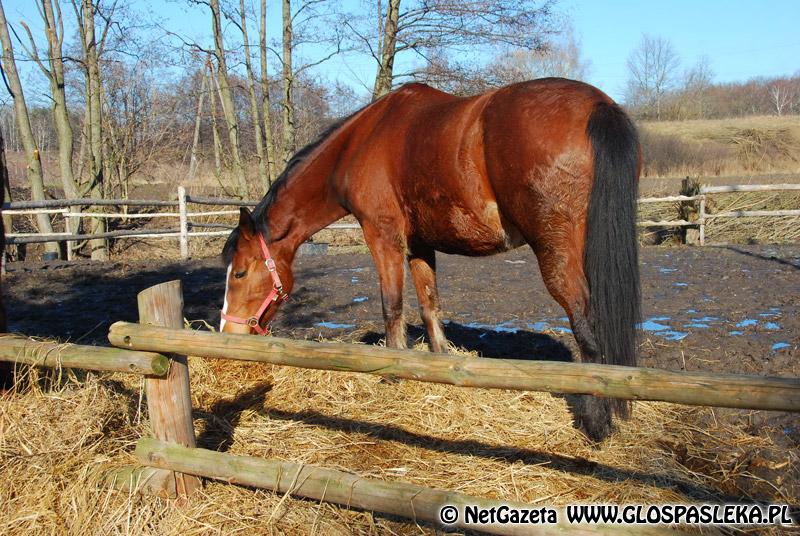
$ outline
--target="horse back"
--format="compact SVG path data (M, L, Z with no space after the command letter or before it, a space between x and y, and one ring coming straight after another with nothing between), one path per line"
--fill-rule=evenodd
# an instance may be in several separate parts
M520 212L530 214L531 205L548 202L542 197L565 196L564 189L576 189L576 202L586 204L591 185L591 147L585 133L589 114L595 103L608 98L598 90L582 83L560 79L544 79L514 85L473 97L457 97L420 84L405 86L369 107L354 134L358 150L342 158L349 163L343 184L350 210L360 219L382 217L386 229L401 229L408 240L420 242L443 252L467 255L488 255L525 244L525 230L520 228ZM568 173L553 171L567 169Z

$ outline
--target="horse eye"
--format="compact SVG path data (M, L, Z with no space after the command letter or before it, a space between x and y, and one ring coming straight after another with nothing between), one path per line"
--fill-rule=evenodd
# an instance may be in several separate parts
M245 270L242 271L234 273L234 277L237 279L241 279L242 278L246 275L247 271Z

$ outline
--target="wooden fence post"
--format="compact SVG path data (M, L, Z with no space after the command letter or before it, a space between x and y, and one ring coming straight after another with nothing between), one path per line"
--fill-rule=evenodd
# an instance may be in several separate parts
M178 189L179 216L180 224L180 254L182 259L187 259L189 255L188 252L188 224L187 207L186 190L184 186L179 186Z
M706 215L705 211L706 207L706 199L705 194L700 193L702 196L700 200L699 215L699 245L704 247L705 243L705 223Z
M687 176L686 178L682 180L681 186L680 195L688 197L696 197L700 190L700 183L696 180L694 180ZM695 200L681 202L679 210L682 219L688 222L692 222L694 214L698 213L698 207ZM689 245L694 245L699 243L699 231L692 226L686 226L682 228L683 243Z
M164 378L147 377L146 382L147 405L154 435L158 439L192 448L196 446L192 417L192 403L190 390L188 364L186 355L170 354L171 362L169 373ZM139 293L138 304L140 323L178 329L183 329L183 298L181 282L177 280L153 286ZM175 493L180 497L189 495L201 486L201 480L195 476L174 472Z
M73 261L73 250L72 252L73 245L72 241L66 240L66 257L67 261ZM73 234L73 231L70 217L65 217L65 234Z

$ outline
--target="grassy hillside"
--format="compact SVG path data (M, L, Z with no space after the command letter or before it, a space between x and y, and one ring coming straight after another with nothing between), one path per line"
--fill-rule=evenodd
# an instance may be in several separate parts
M751 117L709 120L669 121L648 121L639 123L642 138L645 161L644 177L747 175L755 173L800 173L800 116L756 116Z

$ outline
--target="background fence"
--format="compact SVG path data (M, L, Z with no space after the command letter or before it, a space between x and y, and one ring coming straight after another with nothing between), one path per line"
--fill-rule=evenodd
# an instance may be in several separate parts
M189 241L193 238L226 236L235 225L225 223L196 221L197 219L218 216L232 216L238 214L238 209L209 210L189 209L190 205L204 207L254 207L259 201L208 197L188 195L183 186L177 188L176 201L115 199L95 200L87 199L71 200L21 201L3 204L3 215L12 217L25 215L48 214L64 218L64 232L47 234L6 232L7 244L20 244L54 242L67 242L67 259L72 260L75 242L97 238L155 238L178 239L181 258L189 258ZM744 218L785 216L800 217L800 208L787 210L745 210L708 213L706 202L710 195L740 192L751 192L800 190L800 184L702 186L697 195L683 195L641 198L638 203L697 203L697 220L642 220L637 223L641 227L690 227L699 229L699 244L705 245L706 224L714 218ZM122 220L144 219L148 220L163 219L177 220L177 227L150 229L115 230L101 233L87 234L75 234L72 228L76 218L98 218ZM336 222L325 229L360 229L358 223ZM112 207L126 209L121 212L83 211L84 208ZM130 207L157 209L171 209L173 211L128 213Z

